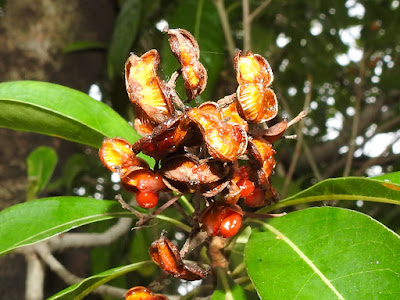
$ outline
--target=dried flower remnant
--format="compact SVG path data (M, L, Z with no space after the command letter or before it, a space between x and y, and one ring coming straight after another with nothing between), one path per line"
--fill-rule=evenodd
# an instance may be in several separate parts
M195 280L204 279L207 275L207 271L206 271L197 265L193 264L186 264L183 262L178 249L173 243L162 234L160 238L152 243L149 250L150 255L153 261L164 271L174 276L175 277L190 281Z
M193 99L201 94L205 89L207 82L207 73L204 67L199 60L200 54L199 46L193 36L186 30L177 28L179 29L171 29L167 30L171 50L181 65L181 70L187 95L189 99Z

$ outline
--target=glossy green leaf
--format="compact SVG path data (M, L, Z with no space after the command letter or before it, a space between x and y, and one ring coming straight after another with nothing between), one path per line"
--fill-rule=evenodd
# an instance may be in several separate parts
M268 212L280 208L303 203L317 201L342 200L351 200L355 201L359 200L386 203L400 205L400 172L395 172L379 177L374 178L352 177L334 178L325 180L318 183L305 190L285 199L281 200L277 204L261 209L260 212Z
M133 43L136 37L139 28L141 15L142 4L142 0L125 0L118 15L114 29L108 53L108 71L110 79L120 75L122 76L124 68L124 64L127 59Z
M90 277L85 279L79 283L72 286L52 296L47 300L56 300L54 299L63 300L67 300L72 299L77 300L82 299L98 287L106 283L115 278L136 270L148 267L154 263L151 261L144 261L120 267L114 268Z
M104 137L121 137L126 139L131 142L136 141L140 137L125 120L109 107L103 103L93 99L86 94L76 90L55 84L43 82L29 81L17 81L13 82L0 83L0 126L17 130L37 132L38 133L56 136L76 142L95 147L100 147Z
M315 207L291 213L284 217L272 219L262 225L261 231L254 230L245 249L245 260L249 274L258 292L262 299L396 299L400 297L400 237L380 223L368 216L351 210L331 207Z
M56 152L52 148L43 146L37 148L28 155L27 162L28 183L27 192L27 201L32 200L37 197L38 193L40 193L47 184L52 175L58 159Z
M14 249L41 241L55 235L86 224L118 217L132 217L133 215L129 211L122 209L120 204L116 201L104 200L99 200L91 198L79 197L52 197L27 202L10 207L0 212L0 255L4 254Z

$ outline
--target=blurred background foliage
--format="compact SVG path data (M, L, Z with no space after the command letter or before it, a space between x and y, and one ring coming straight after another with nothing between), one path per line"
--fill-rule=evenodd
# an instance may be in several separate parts
M105 0L88 8L90 1L71 1L78 12L81 5L85 6L86 19L77 24L91 23L89 27L81 26L78 31L91 30L82 40L70 38L55 49L48 49L50 54L69 59L82 54L99 57L92 68L82 64L82 73L95 73L78 88L111 106L127 119L133 120L134 112L125 92L123 66L130 52L140 55L151 49L157 49L161 56L160 76L166 81L179 66L169 49L166 35L161 32L164 26L185 28L193 34L199 43L202 61L209 75L207 89L197 101L217 100L236 91L237 84L233 68L232 54L238 49L251 50L267 58L273 70L275 78L272 88L276 91L280 109L278 116L270 125L284 118L291 119L304 109L309 115L286 134L297 134L298 140L281 140L276 143L277 167L271 181L282 196L287 196L329 177L350 176L373 176L400 170L400 89L399 85L400 25L400 0L338 0L334 1L318 0L271 1L257 0L123 0ZM116 193L122 192L118 183L100 163L95 150L80 147L61 157L58 171L43 195L71 195L90 196L100 199L113 199ZM92 250L92 271L97 272L140 258L157 235L158 226L128 237L107 249ZM334 203L368 213L399 233L400 229L399 209L389 205L360 202L352 203ZM0 1L1 36L7 32L4 28L13 27L6 15L13 9L12 1ZM68 78L80 76L79 64L76 60L70 73L45 79L69 86ZM96 15L107 16L109 27L102 39L97 39L96 30L103 30ZM40 7L42 15L51 6L44 0ZM91 225L91 230L104 230L108 224ZM178 80L178 91L184 99L183 82ZM141 274L146 282L154 270ZM174 235L178 242L183 241L183 236L178 232ZM19 78L3 76L2 79L42 79L38 78ZM243 9L247 4L250 12L244 17ZM119 279L118 285L124 285L123 279ZM49 19L50 24L57 21Z

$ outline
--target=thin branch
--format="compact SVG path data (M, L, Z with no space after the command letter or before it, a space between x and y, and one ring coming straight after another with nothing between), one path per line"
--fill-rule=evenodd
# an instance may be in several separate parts
M231 59L233 59L235 54L236 48L233 38L232 30L231 30L228 17L224 5L224 0L213 0L214 3L217 9L221 23L228 48L228 51L231 57Z
M356 87L356 92L355 113L353 119L352 127L351 136L349 144L349 149L346 160L345 167L343 173L343 177L346 177L350 175L355 149L356 151L356 139L358 134L360 119L361 107L361 103L363 95L362 85L365 75L365 63L367 55L365 51L363 57L360 63L359 77L361 81Z
M316 181L321 181L324 179L319 170L316 162L309 147L304 139L302 144L303 150L310 165L315 177L318 180Z
M131 212L139 219L140 219L144 218L144 214L141 213L133 208L127 203L123 200L122 196L118 194L115 198L116 198L123 208L130 211Z
M77 276L73 274L64 267L53 255L47 245L43 243L40 243L33 246L40 257L52 271L58 275L66 284L72 285L82 281L84 279ZM123 296L127 291L127 290L106 285L102 285L92 292L107 296L119 298L123 298Z
M237 100L237 95L238 94L234 93L233 94L226 96L223 98L217 101L217 105L218 104L220 108L224 108L229 106L231 104Z
M40 300L44 298L43 292L44 284L45 272L44 267L42 263L37 255L34 251L33 248L29 247L30 250L24 253L25 259L27 263L27 267L25 297L26 300Z
M166 85L168 88L168 90L174 104L182 111L186 111L188 108L182 101L179 97L175 89L177 80L181 74L181 70L179 69L172 74L170 79Z
M181 196L183 194L179 194L170 199L151 214L144 215L143 218L140 218L136 225L135 229L144 225L148 223L151 219L160 214L166 209L170 206L174 204Z
M297 134L298 137L294 155L293 156L288 172L287 172L283 187L281 193L282 198L285 198L287 194L289 186L291 182L298 160L299 159L301 150L303 138L303 132L302 130L304 126L304 119L300 120L300 125ZM308 74L309 89L306 95L304 104L303 111L307 110L310 104L312 92L312 76Z
M48 245L51 250L61 250L69 248L90 247L106 246L112 243L125 234L131 230L132 224L132 218L120 218L115 225L109 227L109 229L102 233L68 233L56 236L48 241Z
M254 19L268 6L271 2L271 0L266 0L258 6L250 15L249 18L249 22L253 22Z
M304 110L302 111L294 118L288 122L287 127L288 128L289 128L300 121L301 120L305 117L307 116L306 110L305 112Z
M244 52L246 52L251 49L251 23L249 17L250 11L249 4L249 0L242 0L243 17L243 48Z
M316 163L314 156L310 155L307 154L307 151L306 153L306 157L314 173L315 178L323 178L323 176L321 176L321 174ZM293 115L291 111L290 106L287 100L282 96L283 94L284 93L279 93L281 94L280 101L285 110L287 111L290 116L292 116ZM307 149L311 151L305 141L303 141L307 147ZM289 122L289 123L293 122L294 118L293 120ZM295 135L296 137L297 139L297 135ZM300 115L299 113L298 117ZM295 119L297 118L296 116Z

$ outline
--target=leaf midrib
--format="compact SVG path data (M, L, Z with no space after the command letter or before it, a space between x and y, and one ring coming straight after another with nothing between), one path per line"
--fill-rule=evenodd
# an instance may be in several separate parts
M11 103L15 102L17 103L21 103L27 106L33 107L37 107L43 110L44 111L51 112L52 114L60 116L65 119L71 120L88 128L100 134L101 135L105 136L105 133L96 129L88 124L81 121L80 120L70 116L70 115L63 114L56 110L48 108L49 107L44 106L34 103L24 100L15 99L1 98L0 97L0 101L10 102ZM98 122L97 118L96 121Z
M90 220L95 219L101 217L105 217L97 220L102 221L108 218L113 217L122 216L131 217L131 214L124 212L117 212L115 213L104 213L81 218L70 221L53 227L29 237L9 247L5 250L0 252L0 256L19 247L24 246L30 245L35 243L39 240L35 240L35 238L47 234L45 233L50 233L50 235L43 239L38 239L41 241L48 238L52 237L54 235L61 233L70 229L69 227L65 230L61 231L57 231L52 235L51 232L59 228L61 228L70 224L79 223L79 226L84 225L85 221L90 222ZM84 221L84 223L80 223L80 222Z
M339 299L343 300L345 299L340 293L333 285L331 282L311 260L306 256L304 252L302 252L300 248L297 247L295 243L291 241L288 237L274 227L269 224L265 223L264 222L263 227L266 229L270 231L282 240L288 244L300 257L320 278L328 287L338 298Z

